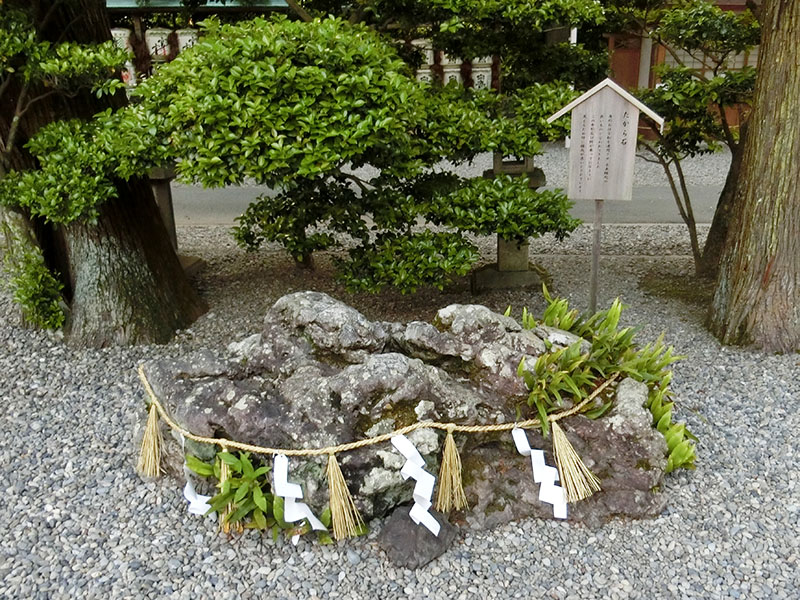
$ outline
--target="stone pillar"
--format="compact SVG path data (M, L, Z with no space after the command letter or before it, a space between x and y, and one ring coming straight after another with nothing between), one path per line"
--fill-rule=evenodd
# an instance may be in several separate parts
M498 260L497 267L499 271L506 271L510 272L523 271L527 271L529 267L528 262L528 258L529 244L527 240L523 242L516 240L507 240L498 235L497 240L497 254Z
M149 173L150 181L154 196L162 217L163 222L166 228L173 246L177 250L177 240L175 222L171 190L171 181L175 176L175 171L171 168L164 168L152 168Z
M473 293L486 289L517 288L542 285L539 272L530 269L528 257L529 247L528 240L507 240L497 236L497 262L481 268L473 272L471 278L471 289ZM484 172L484 177L492 178L500 174L508 174L513 176L528 175L529 185L533 190L546 184L543 170L534 166L532 157L525 157L520 160L505 160L502 154L495 153L493 159L493 169Z

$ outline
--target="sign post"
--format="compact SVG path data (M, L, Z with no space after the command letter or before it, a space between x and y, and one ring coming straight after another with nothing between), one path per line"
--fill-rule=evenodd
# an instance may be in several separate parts
M589 306L590 313L596 312L603 205L604 200L631 200L639 114L643 112L663 127L663 119L610 79L605 80L563 108L548 119L550 123L571 111L571 134L568 197L574 200L595 200L595 210Z

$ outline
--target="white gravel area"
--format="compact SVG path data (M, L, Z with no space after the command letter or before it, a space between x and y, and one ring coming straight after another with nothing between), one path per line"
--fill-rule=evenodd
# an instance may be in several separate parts
M212 309L169 345L80 351L67 347L55 336L18 327L8 296L0 295L0 397L3 427L0 467L5 507L0 516L0 597L9 599L142 598L166 599L425 598L453 600L471 598L765 598L797 598L800 587L800 491L796 458L800 453L800 357L721 347L704 329L701 309L673 298L654 296L638 286L642 276L682 277L692 273L685 228L679 225L607 226L599 300L603 306L619 295L629 307L624 321L642 326L640 341L651 340L661 332L685 359L674 367L678 414L700 438L696 471L682 471L666 477L667 510L657 519L637 522L616 519L595 530L568 522L526 520L487 531L464 530L448 553L416 572L394 567L377 547L378 520L367 537L328 546L302 539L298 546L254 532L230 538L218 533L213 518L188 515L178 480L142 483L134 473L133 423L145 420L144 397L134 369L143 360L184 354L194 348L222 349L230 342L258 331L265 311L282 294L303 289L322 290L356 306L373 319L427 319L446 304L479 302L500 310L510 304L540 312L544 302L536 290L471 294L464 278L443 292L425 290L415 295L348 295L332 280L329 257L319 257L316 272L301 271L274 246L250 255L238 249L224 228L184 228L179 231L181 249L208 261L195 282ZM548 238L534 242L531 253L552 275L556 291L582 308L588 296L590 234L586 226L561 245ZM481 242L490 257L492 239Z

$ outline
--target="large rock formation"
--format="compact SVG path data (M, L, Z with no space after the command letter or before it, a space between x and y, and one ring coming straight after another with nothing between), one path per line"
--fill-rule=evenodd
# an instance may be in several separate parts
M322 293L304 292L283 296L267 313L262 332L230 346L225 360L207 351L180 360L151 362L144 367L156 393L182 425L198 435L223 437L264 446L290 448L330 446L388 432L422 419L472 424L513 422L519 410L528 415L526 388L515 370L523 356L532 361L549 347L560 348L579 339L567 332L541 327L526 331L514 320L477 305L452 305L440 310L433 324L372 322L352 308ZM595 422L578 415L562 421L565 432L586 464L601 478L603 491L571 508L570 518L598 524L614 514L638 517L658 515L664 503L657 491L664 474L666 445L662 436L650 427L650 413L642 406L648 393L645 385L626 379L617 386L615 408ZM464 466L465 490L471 507L463 516L471 526L484 527L530 515L552 518L552 507L538 501L538 485L533 483L529 459L517 454L510 434L456 435ZM341 467L364 517L381 516L411 498L413 483L404 481L398 472L405 460L387 443L338 455ZM303 482L306 502L319 513L328 501L323 458L290 459L290 479ZM429 472L437 473L444 433L432 430L418 430L408 436L425 458ZM549 441L530 431L531 446L546 449L548 464L554 464ZM208 458L214 448L187 443L186 450Z

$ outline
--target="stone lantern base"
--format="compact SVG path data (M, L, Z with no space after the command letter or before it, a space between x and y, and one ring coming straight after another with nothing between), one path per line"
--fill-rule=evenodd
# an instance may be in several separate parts
M541 274L536 270L531 268L528 258L529 245L527 241L521 243L516 240L506 240L498 235L497 244L497 252L498 262L484 267L473 272L471 279L471 289L473 293L487 289L517 288L533 286L540 287L542 282Z

